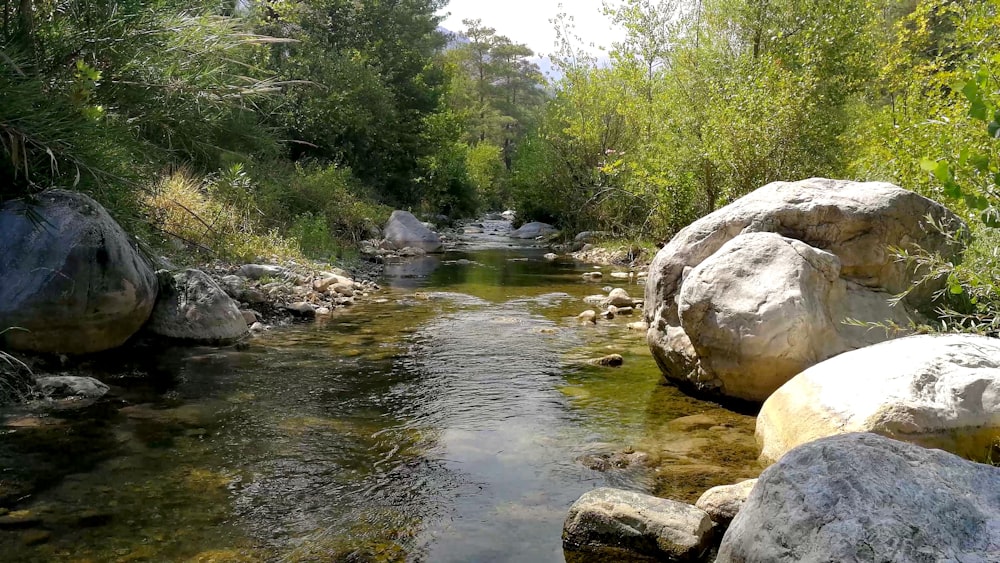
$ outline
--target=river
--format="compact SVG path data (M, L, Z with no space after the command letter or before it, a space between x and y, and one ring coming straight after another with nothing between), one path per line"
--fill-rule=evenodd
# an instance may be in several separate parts
M691 502L706 488L758 474L752 418L689 397L664 384L645 344L644 334L626 329L638 316L582 325L574 317L588 307L581 299L610 284L641 297L643 287L627 280L585 281L581 274L594 266L542 257L548 250L500 236L505 224L486 222L487 234L468 236L446 253L387 266L378 298L316 322L277 328L238 348L172 348L148 350L105 369L115 397L88 408L52 412L42 418L15 411L3 413L0 494L14 481L31 479L34 491L14 504L29 524L0 529L0 548L4 561L307 561L563 562L560 534L567 508L582 493L597 486L623 487ZM624 356L623 367L598 367L585 361L613 352ZM637 459L631 466L614 460Z

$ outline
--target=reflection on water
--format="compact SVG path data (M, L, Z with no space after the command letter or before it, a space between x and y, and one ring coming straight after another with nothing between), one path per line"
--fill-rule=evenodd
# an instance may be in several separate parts
M148 353L135 378L119 372L115 400L42 418L10 412L2 429L0 499L17 510L0 518L0 550L9 561L561 561L560 530L568 506L587 489L608 484L691 499L707 487L756 474L751 419L687 397L662 384L641 336L625 329L628 317L595 326L576 324L582 297L596 291L579 277L583 266L543 260L544 249L512 244L485 231L459 250L387 268L388 303L364 305L323 322L274 330L244 350L178 349ZM634 467L600 466L610 454L643 451L650 464ZM626 365L616 369L594 367L583 360L612 352L623 354ZM38 491L16 503L9 495L34 487Z

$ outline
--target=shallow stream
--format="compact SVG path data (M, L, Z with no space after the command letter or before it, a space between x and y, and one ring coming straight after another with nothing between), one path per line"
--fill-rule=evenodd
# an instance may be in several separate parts
M607 485L645 491L692 503L704 489L758 474L752 418L691 398L663 384L641 333L626 329L639 315L581 326L575 316L588 307L581 299L610 284L640 298L643 287L617 278L587 283L580 275L594 266L542 258L546 250L492 234L471 235L445 254L387 266L380 298L314 323L275 328L243 348L181 348L146 350L106 375L116 397L85 408L38 414L13 410L0 415L0 498L20 523L0 527L0 550L4 561L305 561L562 562L560 531L568 506L587 489ZM622 354L624 366L597 367L585 361L611 353ZM487 234L505 225L487 223Z

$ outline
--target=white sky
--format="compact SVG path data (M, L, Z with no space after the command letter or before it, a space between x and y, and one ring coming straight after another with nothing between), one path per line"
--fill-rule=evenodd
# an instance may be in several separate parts
M450 13L441 25L451 31L457 32L465 30L462 19L481 19L485 26L495 28L498 34L505 35L515 42L525 44L539 56L554 52L555 34L553 24L549 21L562 11L574 17L575 33L583 39L586 44L594 43L596 47L587 49L596 55L600 47L609 48L613 41L620 39L622 32L613 29L608 19L601 14L602 0L451 0L441 13Z

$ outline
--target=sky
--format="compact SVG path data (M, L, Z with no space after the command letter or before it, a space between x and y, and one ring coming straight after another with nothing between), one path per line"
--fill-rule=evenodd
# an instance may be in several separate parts
M457 32L464 30L463 19L481 19L485 26L495 28L498 34L505 35L515 42L525 44L539 55L545 55L554 52L555 35L554 26L550 21L561 11L574 17L577 35L589 43L606 48L621 36L621 31L612 31L612 26L606 17L601 14L602 0L450 0L449 4L441 11L442 15L450 13L441 24L446 29ZM597 47L586 49L597 55L601 55Z

